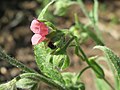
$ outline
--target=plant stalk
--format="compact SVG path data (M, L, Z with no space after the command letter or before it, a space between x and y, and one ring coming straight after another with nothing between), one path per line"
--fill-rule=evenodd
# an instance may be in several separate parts
M0 59L4 60L8 62L14 66L15 66L21 69L25 72L33 73L37 73L35 70L31 69L23 64L17 60L11 57L5 53L4 53L2 49L0 47Z
M40 82L41 80L49 85L54 87L60 90L66 90L68 89L64 86L59 84L48 78L42 75L34 73L29 73L25 74L21 74L18 78L20 77L21 78L32 78L36 77Z
M61 90L67 90L66 87L65 87L54 82L50 79L46 77L41 74L39 74L35 71L34 70L29 68L20 62L13 58L8 55L2 51L1 47L0 49L0 59L2 59L8 62L14 66L16 66L18 68L22 69L24 72L29 73L33 73L31 74L38 76L39 79L47 83L48 84L53 86ZM25 74L21 75L13 79L19 80L21 76L22 77L26 77L23 75ZM28 75L29 78L29 74Z
M106 78L103 78L103 80L113 89L111 90L115 90L115 88L110 84Z
M89 66L86 67L79 73L77 78L79 79L80 77L83 73L85 71L91 67Z
M89 15L88 12L83 3L82 0L77 0L80 5L80 7L86 17L88 18L94 29L95 31L96 29L96 32L100 40L103 41L102 36L101 38L101 33L98 27L94 21ZM98 1L96 1L95 0L95 4L99 4L97 3L96 2ZM95 8L99 7L96 5L95 5L96 7ZM99 17L97 15L94 16ZM96 11L97 11L97 10L96 9Z

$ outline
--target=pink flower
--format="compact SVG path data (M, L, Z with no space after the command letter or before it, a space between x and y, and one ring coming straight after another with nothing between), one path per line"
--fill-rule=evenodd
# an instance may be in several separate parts
M32 45L35 45L43 41L44 39L45 41L45 36L41 36L40 34L34 34L31 39L32 43Z
M48 28L44 23L39 21L40 20L34 19L31 24L30 28L33 33L35 33L31 39L32 43L32 45L35 45L45 40L46 37L45 37L48 33Z

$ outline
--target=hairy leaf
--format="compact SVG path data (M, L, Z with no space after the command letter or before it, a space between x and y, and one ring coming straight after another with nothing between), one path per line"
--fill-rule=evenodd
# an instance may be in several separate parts
M64 82L60 73L49 61L51 56L50 54L51 50L49 47L45 47L45 46L43 42L35 46L34 47L34 51L37 64L41 72L45 75L53 80L58 83L59 82L64 84Z
M105 55L108 59L110 62L110 64L111 62L113 66L118 75L119 79L120 77L120 58L110 49L104 46L96 46L93 48L97 48L101 50L105 53Z
M66 55L53 55L53 62L54 66L55 66L61 69L61 70L65 69L69 66L70 62L69 57Z
M55 0L52 0L51 2L46 5L44 9L43 9L38 17L39 20L43 19L45 13L48 8Z
M16 82L16 86L19 88L25 89L29 89L33 87L37 82L34 80L26 78L23 78L21 79Z
M16 83L16 79L14 79L4 84L1 84L0 86L0 90L17 90L15 83Z

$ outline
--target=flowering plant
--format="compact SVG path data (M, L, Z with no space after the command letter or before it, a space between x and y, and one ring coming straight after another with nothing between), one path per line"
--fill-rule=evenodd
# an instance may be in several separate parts
M31 41L32 41L32 45L38 44L39 43L45 40L46 36L48 33L48 29L44 23L39 21L40 20L34 19L31 24L30 28L33 32L34 33L35 33L32 38Z
M119 66L120 58L115 55L109 48L105 47L103 42L98 32L99 32L97 25L98 21L97 10L98 4L97 0L94 0L94 4L93 11L90 12L92 16L91 18L89 14L88 14L82 1L80 0L77 1L80 5L83 12L87 17L90 21L91 22L87 25L82 24L78 19L78 17L75 13L75 25L72 26L68 29L59 29L55 27L52 23L46 20L45 21L44 15L47 9L53 2L58 3L59 0L57 1L52 1L48 4L46 6L42 11L38 17L38 18L33 20L30 27L31 30L34 34L31 39L33 47L34 47L35 60L39 69L39 71L38 72L34 70L29 68L25 65L13 58L3 52L1 48L0 53L0 58L5 60L17 67L22 69L24 72L7 83L3 84L0 85L0 90L9 90L7 89L13 90L17 90L17 88L27 89L34 90L39 90L40 86L40 82L42 81L46 83L52 87L56 89L63 90L85 90L85 84L81 81L81 76L87 69L91 68L94 72L97 78L104 80L108 85L109 87L107 88L111 88L110 87L114 90L116 90L115 89L108 81L105 77L104 71L98 63L96 62L97 58L96 56L92 57L87 57L82 48L81 49L81 44L83 44L89 37L93 39L93 42L94 40L98 46L93 47L96 48L101 49L105 54L110 62L114 65L114 68L117 73L116 75L115 73L115 78L117 75L116 82L117 86L116 89L117 89L120 88L119 83L119 77L120 79L119 71L120 67ZM82 61L86 62L88 66L83 69L78 73L67 72L63 71L70 66L70 60L67 51L67 49L72 48L70 47L74 48L74 52ZM89 27L91 26L96 30L97 28L96 32L91 31ZM98 90L100 90L99 87Z

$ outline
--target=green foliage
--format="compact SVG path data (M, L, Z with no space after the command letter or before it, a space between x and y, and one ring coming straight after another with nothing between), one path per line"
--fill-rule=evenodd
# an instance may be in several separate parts
M110 67L115 69L114 70L113 72L116 85L116 89L119 90L120 88L120 64L119 66L120 62L120 58L110 49L105 46L96 46L93 48L97 48L103 51L105 55L109 61L109 64L112 66Z
M41 72L45 75L53 80L58 83L63 83L64 85L64 82L60 73L49 61L51 56L50 53L51 49L50 51L50 48L46 47L45 46L43 42L39 44L35 46L34 45L34 50L35 54L36 62Z
M64 72L63 74L62 72L62 76L65 78L63 78L67 87L69 87L69 90L85 90L85 86L82 82L81 83L77 77L77 74L68 72Z
M33 87L34 85L38 83L37 81L26 78L23 78L21 79L16 82L16 86L19 88L25 89L29 89Z
M94 0L94 5L92 10L90 11L89 16L90 17L92 22L95 24L99 23L98 22L98 1L96 0Z
M108 48L104 46L96 46L93 48L97 48L101 50L105 53L105 55L109 61L113 66L118 75L118 78L120 78L120 59L113 51Z
M57 67L62 70L67 68L69 66L70 62L69 57L66 55L53 55L53 59L52 57L53 61L52 61L54 66Z
M55 7L55 9L54 14L59 16L63 16L67 13L68 9L71 5L75 3L74 1L70 0L57 0L54 5Z
M10 82L3 84L0 85L0 90L17 90L16 85L16 79L11 80Z
M38 20L42 20L44 17L44 15L47 9L55 0L52 1L46 5L39 15L38 18Z
M95 82L96 88L98 90L110 90L110 88L108 84L104 81L101 79L95 78Z
M104 46L104 44L101 40L93 31L89 30L89 28L87 28L83 29L87 32L85 33L89 33L87 34L95 41L97 45L101 45Z
M90 67L93 69L97 77L102 79L105 78L104 72L102 68L95 62L95 57L90 57L92 58L89 58Z
M98 26L97 27L98 19L98 1L94 0L94 4L93 8L89 13L85 8L84 3L80 0L74 1L76 0L53 0L49 3L48 3L38 16L38 20L40 20L40 22L44 22L49 29L49 33L50 34L46 35L46 40L34 46L34 48L35 60L39 69L39 71L37 72L29 68L25 65L12 58L6 54L1 50L0 51L0 58L7 61L13 65L17 67L22 69L25 73L21 74L12 80L7 83L3 84L0 85L0 90L17 90L17 88L27 89L32 90L38 90L39 82L43 81L51 86L55 87L60 90L85 90L85 86L84 83L82 83L80 79L83 72L90 68L93 70L97 77L103 80L109 85L107 86L106 83L104 87L101 86L105 83L98 79L96 79L97 90L105 90L110 88L108 86L109 86L114 90L114 88L105 78L104 72L103 70L97 62L96 64L96 59L95 57L89 58L87 56L83 50L82 49L80 45L85 42L88 38L92 38L92 40L97 44L102 46L97 46L94 48L98 48L104 51L105 54L109 60L111 62L117 73L116 77L120 77L120 58L112 52L109 48L105 47L103 42L100 36ZM54 13L60 16L65 15L66 12L69 6L73 4L80 4L80 6L82 10L85 15L90 21L91 22L86 25L82 24L79 20L77 15L75 13L75 25L72 26L68 29L57 29L51 22L46 20L44 17L49 6L54 3L55 8L56 8ZM62 71L69 67L70 63L70 60L67 54L67 49L71 47L73 47L75 51L75 54L80 57L81 60L85 62L88 66L81 70L78 74L69 72ZM120 80L116 78L117 85L117 89L119 88ZM51 45L55 47L54 48L49 45L49 44L53 44ZM96 31L94 31L90 29L94 29Z
M104 43L103 42L96 33L92 30L91 29L91 28L83 24L78 20L78 16L76 14L75 17L75 25L71 27L70 28L70 33L74 36L76 36L79 40L80 43L84 43L89 37L93 39L91 40L94 40L97 45L102 45L103 47Z
M36 71L32 69L31 69L17 60L11 57L4 52L3 51L0 46L0 55L1 59L5 60L11 64L12 65L21 69L25 72L29 72L34 73L32 72L36 73Z

